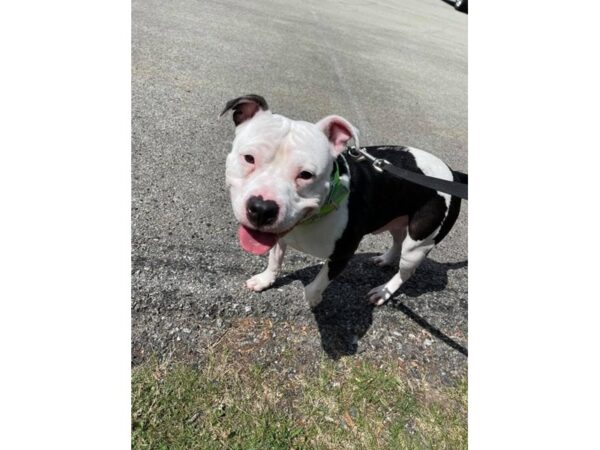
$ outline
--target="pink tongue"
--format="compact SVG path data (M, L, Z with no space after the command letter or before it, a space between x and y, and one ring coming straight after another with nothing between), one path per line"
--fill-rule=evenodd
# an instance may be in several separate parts
M238 231L238 233L241 247L246 251L253 254L258 255L264 254L272 248L276 243L278 238L276 234L263 232L247 228L241 224Z

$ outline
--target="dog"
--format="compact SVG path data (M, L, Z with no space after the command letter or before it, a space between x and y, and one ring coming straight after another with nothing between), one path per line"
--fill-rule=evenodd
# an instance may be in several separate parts
M322 301L322 294L331 281L340 274L355 252L363 236L389 231L394 244L387 252L373 259L378 266L398 265L398 272L385 284L375 287L367 293L369 301L376 305L382 305L406 282L429 253L448 233L455 223L460 211L461 199L374 170L370 162L352 157L345 152L347 142L353 138L358 148L358 131L348 120L336 115L330 115L315 123L293 120L281 115L272 113L263 97L252 94L229 100L220 116L232 110L236 136L226 160L226 184L229 189L233 211L239 225L238 234L240 245L245 251L259 255L269 252L267 269L245 281L247 288L259 292L271 287L280 271L287 246L326 260L316 278L304 288L304 297L312 309ZM406 147L380 146L366 148L375 158L382 158L399 167L441 179L466 182L466 175L453 171L437 157L422 150Z

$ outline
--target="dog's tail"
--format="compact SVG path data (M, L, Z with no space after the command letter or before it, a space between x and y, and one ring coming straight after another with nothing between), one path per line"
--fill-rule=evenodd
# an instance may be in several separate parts
M459 181L461 183L469 185L468 184L468 174L458 171L452 171L456 178L455 179Z

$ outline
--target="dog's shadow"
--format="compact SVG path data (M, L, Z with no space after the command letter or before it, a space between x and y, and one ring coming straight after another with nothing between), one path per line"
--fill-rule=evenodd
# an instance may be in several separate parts
M393 267L381 269L372 263L371 258L377 254L371 253L356 254L341 275L333 281L323 295L323 300L313 311L321 336L322 346L327 355L333 359L355 354L358 349L358 342L366 333L372 324L374 307L366 298L366 294L371 288L387 282L398 269ZM442 332L397 299L401 292L409 297L418 297L426 293L443 290L448 282L448 271L468 266L468 261L453 263L439 263L427 258L416 272L389 301L391 305L434 336L467 357L467 349ZM280 277L273 287L281 287L299 279L305 285L311 282L317 275L321 265L314 265ZM427 271L427 281L420 280L419 271Z

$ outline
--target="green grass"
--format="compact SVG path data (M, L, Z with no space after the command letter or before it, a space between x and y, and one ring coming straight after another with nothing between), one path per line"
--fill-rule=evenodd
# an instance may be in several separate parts
M326 360L320 361L316 371L299 368L292 377L255 364L246 365L225 354L214 354L200 370L181 364L164 365L153 361L132 370L132 449L261 449L439 449L458 450L467 448L467 386L465 380L454 387L434 390L411 387L404 382L400 370L392 364L382 367L348 358L337 362Z

